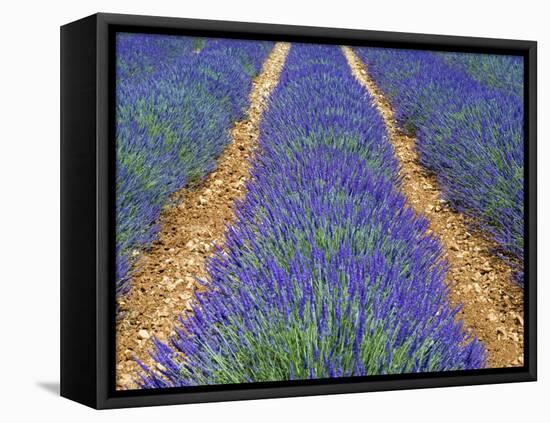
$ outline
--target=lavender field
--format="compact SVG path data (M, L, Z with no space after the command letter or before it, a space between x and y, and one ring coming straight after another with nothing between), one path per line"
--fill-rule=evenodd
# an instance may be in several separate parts
M523 293L523 63L521 57L271 42L119 33L117 40L117 276L117 389L159 388L450 371L523 365Z

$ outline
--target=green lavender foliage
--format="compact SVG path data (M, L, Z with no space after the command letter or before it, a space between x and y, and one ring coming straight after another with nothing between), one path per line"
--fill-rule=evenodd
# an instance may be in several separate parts
M198 181L215 168L216 160L230 140L230 129L233 123L243 116L254 76L258 74L273 43L225 39L206 40L189 37L123 33L117 35L116 138L117 181L116 192L117 219L116 224L117 271L117 291L119 295L128 291L131 265L139 251L149 246L157 237L159 212L167 205L171 194L189 184Z
M428 221L415 215L397 189L397 165L382 118L365 90L354 78L339 47L294 44L261 124L259 152L254 161L245 199L236 205L236 223L227 230L223 248L208 263L209 281L205 292L197 293L192 315L188 315L168 344L156 340L152 356L159 365L151 369L143 364L142 387L149 388L243 383L468 369L484 367L485 348L466 334L454 308L448 303L444 263L439 242L426 234Z

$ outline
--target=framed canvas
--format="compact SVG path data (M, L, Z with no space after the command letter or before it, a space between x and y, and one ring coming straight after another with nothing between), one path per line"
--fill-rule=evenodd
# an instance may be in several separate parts
M95 408L106 408L529 381L536 381L536 42L107 14L97 14L61 27L61 395Z

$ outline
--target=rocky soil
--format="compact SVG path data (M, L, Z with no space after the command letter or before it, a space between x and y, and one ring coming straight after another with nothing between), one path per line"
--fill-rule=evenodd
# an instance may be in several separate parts
M259 121L266 107L268 98L278 81L289 47L288 43L277 43L264 64L261 73L255 78L249 98L249 105L245 119L235 124L232 130L232 141L218 160L217 168L199 186L187 187L175 194L173 200L178 206L166 208L160 219L161 229L157 241L139 257L131 283L132 289L129 295L119 300L118 304L121 316L117 323L116 334L116 373L117 389L130 389L137 388L135 381L140 370L133 358L137 357L149 366L154 364L148 353L152 347L151 339L153 335L165 342L173 332L174 326L182 313L189 312L193 301L195 289L199 291L205 287L196 281L206 279L205 261L212 254L215 245L223 245L225 228L234 220L234 202L243 197L245 181L249 178L249 171L259 135Z
M447 278L450 291L450 300L453 305L462 305L460 316L469 330L484 343L488 352L488 367L495 368L523 366L524 354L524 293L512 280L512 269L493 253L495 245L481 233L471 229L475 223L450 208L442 198L436 178L420 165L414 137L405 134L397 125L391 106L368 74L368 69L348 46L342 48L355 77L368 91L374 99L374 103L385 121L393 148L399 161L402 180L401 188L411 206L417 214L425 216L430 221L429 232L441 240L450 267Z

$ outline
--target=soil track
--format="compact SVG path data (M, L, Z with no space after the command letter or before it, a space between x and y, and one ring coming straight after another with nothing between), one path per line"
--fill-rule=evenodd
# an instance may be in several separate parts
M216 171L212 173L198 186L181 190L174 197L180 205L166 210L160 218L161 228L157 242L139 258L135 267L136 272L131 282L132 290L128 296L119 300L119 309L123 316L117 323L116 356L116 371L117 389L136 388L135 381L139 368L132 357L136 357L148 365L154 365L148 353L152 346L150 340L153 335L165 341L173 332L173 326L182 312L189 309L193 296L194 289L202 289L196 282L196 278L205 278L205 259L210 256L214 244L223 244L225 228L234 218L233 203L244 195L244 183L249 177L249 168L259 135L259 122L267 104L267 100L277 83L290 47L289 43L277 43L268 57L259 75L255 78L249 98L249 107L243 120L236 123L232 130L232 140L218 161Z
M430 221L429 231L441 240L450 267L447 278L450 291L450 299L453 305L462 304L461 316L467 326L485 345L489 354L487 366L493 368L523 366L524 324L523 291L512 282L512 269L490 251L495 245L481 234L471 230L472 222L450 208L442 199L436 178L420 165L414 137L404 134L397 126L391 106L368 74L368 69L349 47L341 47L355 78L368 90L385 122L396 156L400 163L400 171L402 178L401 188L415 212L426 217Z

